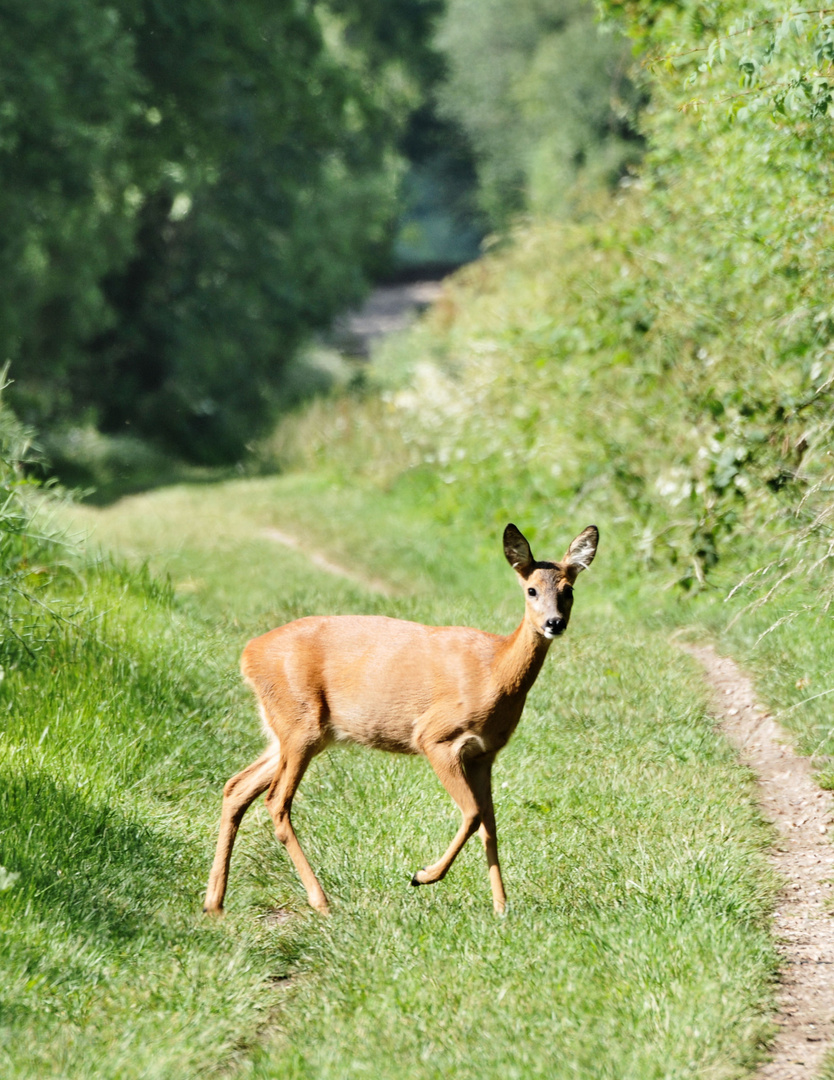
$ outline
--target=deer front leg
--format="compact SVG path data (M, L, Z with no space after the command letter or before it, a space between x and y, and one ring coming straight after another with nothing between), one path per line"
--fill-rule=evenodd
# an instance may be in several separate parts
M491 787L491 773L494 756L475 760L467 763L467 771L473 791L481 808L481 821L479 833L484 844L495 913L503 914L506 904L506 896L503 885L498 856L497 835Z
M448 744L434 744L425 749L425 754L441 782L462 813L462 823L450 845L440 860L430 866L416 872L412 879L412 885L431 884L443 878L467 840L477 831L481 822L481 811L477 799L462 764L459 754Z

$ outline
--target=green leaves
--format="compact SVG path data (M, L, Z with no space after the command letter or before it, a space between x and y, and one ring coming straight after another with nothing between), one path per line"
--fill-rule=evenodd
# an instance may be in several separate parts
M630 77L628 50L619 33L600 34L590 4L561 0L545 5L529 0L509 6L501 0L451 0L439 26L438 42L449 66L449 75L440 92L441 106L466 132L475 154L481 204L494 225L504 228L519 211L565 214L580 185L583 192L609 188L619 180L628 164L638 160L643 148L635 125L642 94Z
M395 148L408 112L421 100L421 73L435 0L420 0L389 12L346 1L284 5L248 0L231 7L211 2L167 5L141 0L39 0L7 23L0 46L0 184L5 209L0 226L0 354L14 364L13 403L25 420L41 428L85 418L112 433L145 435L189 458L210 463L236 460L273 415L284 366L302 339L362 296L368 274L386 258L401 167Z
M665 70L674 73L681 66L695 64L696 68L684 78L685 89L697 84L712 92L712 98L698 101L698 105L707 107L731 103L726 115L731 120L748 121L764 106L778 118L818 121L828 117L831 101L825 69L834 59L834 20L827 9L785 11L780 17L768 16L763 9L761 14L746 9L741 18L729 24L725 32L705 43L683 44L676 41L665 58ZM738 95L718 69L734 59L743 95ZM652 69L660 67L654 59Z

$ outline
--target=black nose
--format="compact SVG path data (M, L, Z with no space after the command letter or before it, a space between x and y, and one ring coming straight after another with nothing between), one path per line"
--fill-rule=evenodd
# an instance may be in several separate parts
M545 630L557 635L563 633L566 627L566 619L559 617L547 619L544 625Z

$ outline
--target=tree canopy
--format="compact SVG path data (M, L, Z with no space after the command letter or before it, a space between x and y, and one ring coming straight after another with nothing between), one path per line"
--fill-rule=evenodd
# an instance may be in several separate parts
M580 180L584 187L605 188L620 178L627 164L640 158L640 141L633 121L641 95L630 78L631 56L621 32L600 33L590 0L518 0L510 6L500 0L450 0L438 30L438 45L448 65L448 77L439 92L441 110L459 123L470 139L476 158L481 204L495 226L504 227L515 213L528 210L542 214L565 213L572 187Z
M174 6L151 0L35 0L26 6L2 3L4 32L0 45L0 193L3 203L0 267L5 285L0 302L0 345L12 365L11 402L27 421L43 426L86 414L105 430L143 433L192 458L209 462L234 459L270 417L281 369L301 338L363 295L368 273L384 258L390 237L401 164L395 149L407 116L416 105L433 55L428 42L438 0L414 0L391 7L346 0L323 2L187 0Z

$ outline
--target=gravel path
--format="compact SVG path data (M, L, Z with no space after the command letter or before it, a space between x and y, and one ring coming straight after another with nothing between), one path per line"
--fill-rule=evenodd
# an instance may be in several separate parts
M829 911L833 895L834 852L827 835L832 825L832 795L814 783L810 761L793 750L793 739L756 700L751 681L732 660L719 656L711 646L681 646L702 664L713 692L713 710L723 732L738 751L741 759L756 775L762 810L778 831L778 840L769 857L785 882L775 914L774 929L783 961L778 997L777 1034L771 1047L772 1059L756 1073L761 1080L806 1080L819 1075L824 1056L834 1041L834 919Z

